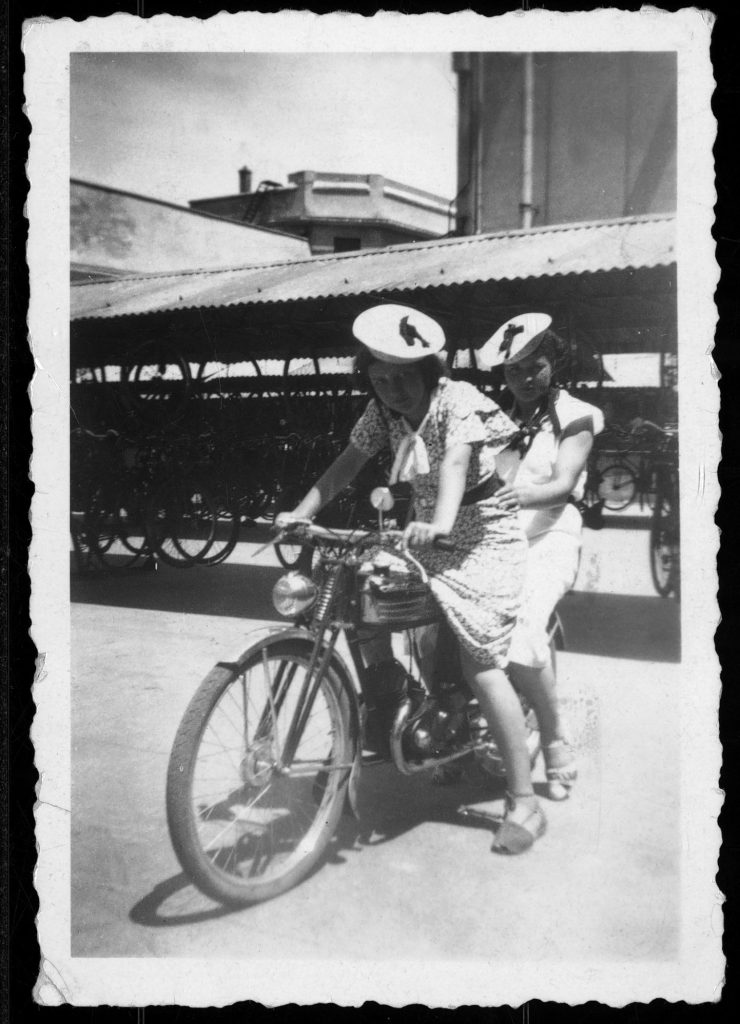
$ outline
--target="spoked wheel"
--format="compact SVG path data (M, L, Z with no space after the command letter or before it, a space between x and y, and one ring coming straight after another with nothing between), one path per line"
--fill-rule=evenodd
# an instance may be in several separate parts
M238 502L233 496L232 490L227 483L217 480L212 480L208 489L211 496L215 517L213 537L207 551L198 558L199 563L206 565L216 565L226 560L232 553L239 539L240 531L240 519Z
M136 528L131 521L129 513L116 492L106 493L104 488L95 491L90 500L90 506L85 516L85 534L92 553L100 564L110 568L122 568L132 566L144 552L146 545L146 534L142 523ZM134 533L141 534L137 538Z
M219 564L227 560L234 550L239 538L240 522L238 509L234 505L216 500L216 522L213 540L205 555L201 556L199 560L202 564L209 565Z
M130 552L138 556L143 556L149 554L149 544L146 526L145 504L143 498L138 494L134 493L122 501L119 508L118 525L121 544Z
M167 814L172 844L185 873L202 892L221 903L245 904L269 899L291 888L306 876L322 855L337 826L345 798L352 761L348 696L330 669L324 674L292 756L285 746L289 728L301 704L312 644L277 640L267 646L246 653L235 666L217 666L200 685L179 727L170 759L167 783Z
M606 508L611 511L619 511L625 508L634 500L637 483L634 471L624 463L616 463L606 467L600 474L598 488L598 496L603 501Z
M188 567L196 564L206 556L210 549L216 532L217 512L213 499L207 487L199 481L173 478L161 486L150 499L147 512L147 532L153 547L165 563L178 567Z
M662 597L666 597L673 593L677 598L680 593L680 546L678 514L665 497L658 493L653 514L650 535L650 562L652 579L657 593Z
M166 341L157 340L142 343L130 354L121 374L121 392L124 403L133 413L148 423L163 423L177 418L183 410L192 390L192 377L189 365L175 346Z

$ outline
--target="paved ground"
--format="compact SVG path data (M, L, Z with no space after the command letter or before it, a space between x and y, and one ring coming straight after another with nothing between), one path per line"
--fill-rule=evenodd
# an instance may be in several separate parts
M230 562L218 568L97 575L73 579L73 955L81 956L324 957L341 950L347 958L475 959L496 956L637 961L673 959L678 943L679 883L677 745L678 708L673 697L675 665L679 659L678 604L654 596L649 581L646 530L606 530L588 535L577 591L563 603L569 651L558 660L561 691L581 744L581 780L571 802L547 805L549 831L529 854L514 860L491 855L489 831L466 823L457 812L462 803L500 810L502 794L474 780L453 789L435 789L426 778L401 778L389 765L366 770L361 787L361 823L345 819L325 861L299 888L267 904L236 912L217 907L198 894L182 876L169 843L164 812L165 771L174 732L193 690L215 661L233 657L248 644L247 632L272 616L268 593L280 572L270 551L253 560L254 545L243 544Z

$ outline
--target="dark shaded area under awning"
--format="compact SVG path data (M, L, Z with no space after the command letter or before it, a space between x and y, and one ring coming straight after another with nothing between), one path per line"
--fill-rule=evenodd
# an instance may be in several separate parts
M350 325L359 312L375 302L395 301L409 304L438 319L445 331L450 352L479 347L507 318L532 309L552 314L554 328L576 345L599 352L676 351L675 266L646 268L510 281L489 281L439 287L242 306L157 312L100 319L85 319L73 322L71 330L71 360L74 367L124 363L129 352L144 341L170 339L187 360L232 362L253 358L279 358L294 355L336 356L348 354L355 346Z

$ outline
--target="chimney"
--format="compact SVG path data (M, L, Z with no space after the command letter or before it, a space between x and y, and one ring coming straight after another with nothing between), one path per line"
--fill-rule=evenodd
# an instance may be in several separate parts
M244 166L239 171L239 193L251 193L252 173L248 167Z

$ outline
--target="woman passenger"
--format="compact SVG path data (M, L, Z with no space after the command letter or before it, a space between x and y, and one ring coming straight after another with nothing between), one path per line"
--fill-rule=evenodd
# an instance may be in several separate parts
M501 366L512 403L503 407L520 429L497 456L497 470L504 483L495 496L502 509L520 508L519 517L529 543L526 582L522 598L522 609L509 647L510 672L515 684L534 707L541 731L549 797L555 800L567 799L577 775L573 753L567 741L558 706L555 678L547 626L558 601L574 585L579 565L582 523L577 503L583 496L587 463L595 435L604 428L602 411L556 387L556 378L560 341L550 329L551 318L544 314L522 314L505 323L480 350L479 361L489 368Z

